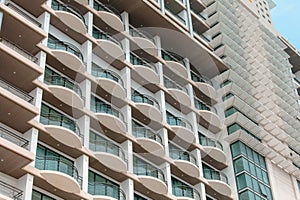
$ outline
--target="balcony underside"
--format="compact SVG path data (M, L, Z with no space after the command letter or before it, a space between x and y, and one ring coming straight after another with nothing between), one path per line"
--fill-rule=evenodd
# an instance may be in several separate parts
M104 165L109 168L117 172L126 172L127 170L127 165L122 159L115 155L109 153L101 152L94 152L95 157Z
M79 43L82 44L87 40L86 33L87 35L85 24L79 18L72 14L64 11L55 11L51 9L47 9L47 11L51 13L51 19L50 23L58 29Z
M15 178L19 178L25 174L26 173L22 168L27 165L31 163L34 159L34 154L23 148L12 143L7 140L0 137L0 160L1 158L0 167L0 172L14 177Z
M46 36L46 33L41 29L30 21L25 18L20 14L8 7L3 4L0 4L0 11L3 12L3 18L1 26L1 31L0 36L7 39L23 49L32 54L35 55L39 50L36 45L42 41ZM13 34L10 33L15 33Z
M2 66L1 65L0 76L1 77L5 78L5 80L26 91L31 91L37 86L32 82L36 79L43 73L42 68L41 68L36 64L30 60L17 53L12 49L1 43L0 44L0 58Z
M162 122L162 113L157 109L153 106L145 104L140 103L136 103L134 107L132 107L132 113L134 117L134 118L139 119L139 121L155 130L157 130L163 127Z
M132 71L131 69L132 77L134 80L142 85L153 93L156 93L159 89L160 91L159 82L159 78L156 72L153 70L149 68L142 65L133 65L134 69Z
M0 87L0 103L1 101L0 111L1 115L0 116L0 121L5 124L15 129L20 132L25 132L31 128L32 126L27 122L33 119L38 113L38 109L31 104L24 100L14 95L8 91Z

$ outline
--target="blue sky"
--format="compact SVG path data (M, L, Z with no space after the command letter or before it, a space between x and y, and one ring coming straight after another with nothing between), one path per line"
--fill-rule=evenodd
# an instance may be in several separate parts
M299 50L300 50L300 0L272 0L278 5L274 8L273 8L271 12L273 21L274 24L279 33L284 36L287 40Z

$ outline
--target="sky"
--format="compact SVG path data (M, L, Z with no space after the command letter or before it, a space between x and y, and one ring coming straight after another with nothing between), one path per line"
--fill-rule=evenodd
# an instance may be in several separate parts
M300 51L300 0L273 0L277 5L276 7L271 10L271 12L273 23L277 31L285 38L294 46Z

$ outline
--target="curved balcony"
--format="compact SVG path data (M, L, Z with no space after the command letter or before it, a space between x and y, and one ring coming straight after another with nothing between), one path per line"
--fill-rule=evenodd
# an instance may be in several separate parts
M178 110L184 112L182 113L186 114L190 112L191 102L188 94L188 90L184 87L178 84L172 80L166 77L164 77L164 84L168 91L171 95L172 98L168 97L168 94L166 97L167 101L172 105L178 109Z
M146 88L148 83L153 85L152 87L159 84L159 77L157 73L157 70L154 64L146 59L138 56L132 52L130 54L130 61L134 66L134 70L131 71L133 74L132 78L142 85L145 85ZM156 89L150 88L151 91L155 92L158 90Z
M163 119L162 117L162 113L161 113L159 104L157 100L152 97L148 95L137 93L139 92L134 91L132 95L132 99L134 103L135 101L135 105L140 113L144 116L148 118L150 121L155 122L161 123Z
M163 174L162 170L158 169L154 169L149 170L147 167L148 166L143 164L139 165L140 164L134 164L134 168L140 169L144 169L142 170L137 171L133 172L137 175L138 175L138 178L145 187L156 193L161 194L167 194L167 186L165 180L164 174Z
M178 118L177 116L176 120L168 120L168 124L170 125L172 129L175 134L175 138L180 141L182 140L188 143L193 143L195 139L194 133L193 132L193 128L190 122L182 118Z
M205 137L200 137L200 143L203 147L204 152L202 153L201 154L204 161L217 168L218 169L222 169L226 167L227 165L226 163L227 161L225 153L223 151L223 147L221 143L214 139Z
M173 194L176 196L176 200L201 200L201 196L199 192L196 190L194 188L182 185L177 185L179 186L173 186L174 192L173 190Z
M102 23L98 24L104 27L107 26L112 28L114 30L120 32L124 31L124 25L121 17L120 12L113 7L109 5L105 5L101 3L98 1L94 1L94 9L97 10L97 16L100 18L101 22Z
M150 34L143 30L139 29L136 28L131 25L129 25L129 33L132 37L133 40L135 44L132 45L132 51L141 50L142 50L149 54L149 55L156 56L154 57L158 56L158 51L152 36Z
M163 69L166 70L166 75L168 75L170 77L178 76L182 79L184 80L188 79L188 75L187 70L185 67L185 64L182 57L174 53L169 52L164 50L162 50L162 57L165 61L167 68Z
M58 61L59 61L71 69L75 71L81 71L84 69L84 65L83 56L79 49L75 46L74 45L67 42L59 41L54 41L48 40L48 46L51 50L51 51Z
M132 129L132 135L136 137L139 144L145 149L149 152L153 154L158 156L162 156L165 154L163 145L162 140L162 139L159 135L155 133L151 130L147 128L143 127L133 126Z
M182 171L186 173L188 175L192 177L200 177L200 173L198 167L196 157L194 156L190 153L189 152L174 148L169 150L170 152L170 157L175 160L174 161L175 165Z
M195 107L198 110L199 118L198 120L201 125L209 129L209 130L213 130L213 132L217 131L219 130L221 125L221 121L219 117L215 108L208 105L204 103L200 100L196 98L194 99Z
M55 156L47 156L43 157L36 157L36 161L35 166L37 169L41 170L40 173L43 178L50 184L56 188L60 188L59 189L69 193L80 193L81 189L80 190L82 178L79 175L77 168L74 165L70 163L65 161L65 160Z
M209 104L213 104L217 103L216 99L217 95L216 91L212 85L212 83L209 79L202 76L192 71L191 72L191 78L194 82L196 86L197 90L195 90L196 95L200 98L205 100L205 102L209 102Z
M98 67L93 67L92 70L92 75L97 78L98 83L98 87L101 87L107 93L114 97L116 97L120 99L125 99L126 97L126 92L124 88L124 84L121 77L116 73L110 70L106 69L102 69Z
M92 140L94 141L90 141L90 145L89 145L91 150L94 151L94 154L98 160L106 166L115 171L122 172L128 171L127 170L127 161L125 158L125 153L120 147L116 145L111 142L102 140Z
M126 132L126 127L123 114L116 109L112 107L111 106L111 105L104 103L95 106L94 111L96 116L101 124L112 131L116 133L120 133L125 134Z
M220 129L221 125L221 121L218 115L212 112L213 111L203 110L198 110L199 116L199 123L206 128L214 132L218 132Z
M50 135L52 137L63 144L74 148L80 148L82 147L83 137L77 124L74 120L65 117L65 116L57 114L43 114L42 112L40 120L43 125L44 123L44 126L47 131Z
M124 61L125 59L125 55L120 42L119 42L108 34L109 33L106 33L95 26L93 28L93 37L98 40L97 41L98 45L95 47L93 51L100 56L100 57L105 58L106 61L110 63L114 63L112 62L117 59L120 60Z
M88 185L89 190L89 194L93 195L93 200L126 200L126 196L124 191L119 187L118 187L115 185L107 183L99 182L89 182Z
M82 94L82 92L78 84L74 81L62 76L56 75L51 75L45 74L44 81L45 83L49 85L48 87L51 92L52 92L54 96L63 102L66 103L72 107L81 108L85 107L84 106L84 98Z
M207 180L208 179L209 186L215 191L225 196L231 196L231 189L228 183L228 179L227 176L223 173L210 168L206 168L204 169L203 170L204 176Z
M77 8L73 7L70 5L63 4L55 0L52 0L52 3L51 8L56 11L55 12L56 16L66 25L71 28L75 31L81 33L85 35L87 33L86 30L85 20L83 16Z

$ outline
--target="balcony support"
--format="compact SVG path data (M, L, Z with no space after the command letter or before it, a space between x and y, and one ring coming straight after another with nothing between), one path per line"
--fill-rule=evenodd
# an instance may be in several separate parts
M125 159L127 159L127 170L132 173L133 173L133 154L131 153L127 153L129 152L133 152L133 146L131 141L129 140L127 140L121 144L121 149L123 149L125 153ZM131 130L130 128L129 130Z
M131 179L127 179L120 184L120 185L124 192L125 192L126 198L127 199L134 199L134 181Z
M77 166L78 173L82 175L82 183L81 190L87 193L88 193L88 179L89 163L89 157L87 155L83 155L79 157L78 157L75 162L76 162L76 166Z
M25 199L31 199L32 197L33 181L34 176L28 173L26 174L20 178L18 179L17 186L18 188L22 188L23 192L23 194L22 198Z

